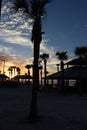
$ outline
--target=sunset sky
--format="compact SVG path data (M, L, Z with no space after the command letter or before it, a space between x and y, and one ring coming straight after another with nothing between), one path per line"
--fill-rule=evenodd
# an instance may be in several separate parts
M74 51L77 46L87 46L87 1L85 0L52 0L52 2L48 5L46 7L47 14L42 23L43 29L45 33L43 36L43 40L42 40L40 53L48 53L50 57L49 58L47 65L47 69L49 73L56 72L56 64L59 62L54 54L58 51L67 51L70 60L71 59L75 58L75 56ZM2 15L0 23L0 59L5 59L6 61L5 66L6 64L6 66L5 70L7 74L7 68L11 66L11 65L15 65L22 68L22 73L26 73L28 71L24 68L26 64L31 64L33 60L33 45L31 42L31 37L32 21L31 19L27 19L23 14L21 17L20 13L15 14L14 15L12 10L6 10L6 5L7 1L12 1L10 0L2 0L6 2L4 3L3 1ZM3 62L4 61L0 60L0 69L2 72L3 68Z

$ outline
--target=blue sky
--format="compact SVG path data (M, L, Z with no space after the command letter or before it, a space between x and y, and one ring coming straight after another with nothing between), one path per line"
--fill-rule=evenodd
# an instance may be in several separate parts
M52 0L52 2L48 5L46 7L47 12L47 16L43 19L43 31L46 33L43 35L43 39L41 45L41 53L49 53L50 57L48 63L48 70L50 73L54 71L55 73L56 69L56 64L59 62L56 57L55 54L57 51L67 51L68 55L69 55L69 59L75 58L74 49L78 46L87 46L87 1L85 0ZM27 20L22 14L22 16L18 13L17 15L13 14L11 16L11 11L7 10L7 12L4 4L3 4L1 24L0 27L1 28L0 35L0 55L3 55L5 59L6 57L6 66L9 67L9 65L15 65L20 66L23 68L26 64L31 63L32 63L33 57L33 45L31 42L31 27L32 29L31 23L31 19ZM23 20L23 16L24 18L26 20ZM10 0L6 0L4 1L8 1ZM3 63L1 62L0 62L1 64Z

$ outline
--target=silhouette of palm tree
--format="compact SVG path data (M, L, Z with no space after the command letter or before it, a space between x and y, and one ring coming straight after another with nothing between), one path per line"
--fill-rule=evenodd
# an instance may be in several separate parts
M16 67L17 66L12 66L12 68L14 72L14 76L15 78Z
M20 74L21 69L18 67L16 67L17 75L18 77ZM19 76L18 78L18 84L19 82Z
M8 68L9 74L9 79L11 76L11 70L12 69Z
M80 47L76 47L75 50L75 55L79 57L81 59L87 59L87 46L84 46Z
M9 77L12 78L13 72L13 67L11 65L8 69L9 73Z
M46 86L46 78L47 74L46 71L47 73L46 66L48 57L49 59L49 54L44 53L40 55L40 57L44 62L44 86Z
M21 75L20 74L21 69L18 67L16 67L17 75Z
M67 60L68 58L67 52L63 51L61 52L56 52L56 55L57 57L60 61L60 65L62 73L62 85L61 90L63 93L64 83L64 60Z
M81 95L82 93L82 72L83 62L85 59L85 64L87 67L87 46L83 46L81 47L76 47L74 53L75 51L75 55L78 56L79 60L79 68L80 66L79 73L80 77L79 80L80 82L79 87L79 91Z
M28 70L28 73L26 74L30 75L30 69L32 66L28 64L24 67Z
M29 0L31 1L25 0L16 0L15 7L16 7L15 9L17 10L22 7L23 8L25 8L25 12L28 13L33 20L32 36L31 40L34 46L34 57L33 72L33 82L32 93L31 104L30 117L32 120L36 118L37 116L37 89L39 86L39 73L38 64L39 56L40 44L42 40L42 36L43 32L41 31L42 29L42 17L43 19L42 15L43 17L45 12L44 8L45 6L50 0Z

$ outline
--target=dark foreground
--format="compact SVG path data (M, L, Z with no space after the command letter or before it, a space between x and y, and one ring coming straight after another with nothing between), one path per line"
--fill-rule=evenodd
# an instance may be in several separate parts
M0 130L87 130L87 95L80 96L78 95L60 95L56 92L48 91L42 92L41 90L38 94L38 115L40 116L39 121L38 121L35 123L31 123L27 122L26 118L29 114L30 109L31 93L31 88L0 88Z

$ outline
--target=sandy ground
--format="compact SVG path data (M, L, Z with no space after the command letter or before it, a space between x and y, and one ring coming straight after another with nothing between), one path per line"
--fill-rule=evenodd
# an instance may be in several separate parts
M30 123L26 121L26 118L29 114L30 109L31 93L31 88L9 88L11 89L5 88L0 88L0 130L87 130L87 95L80 96L78 95L60 95L56 92L53 91L41 92L38 93L38 115L40 116L40 120L35 123Z

